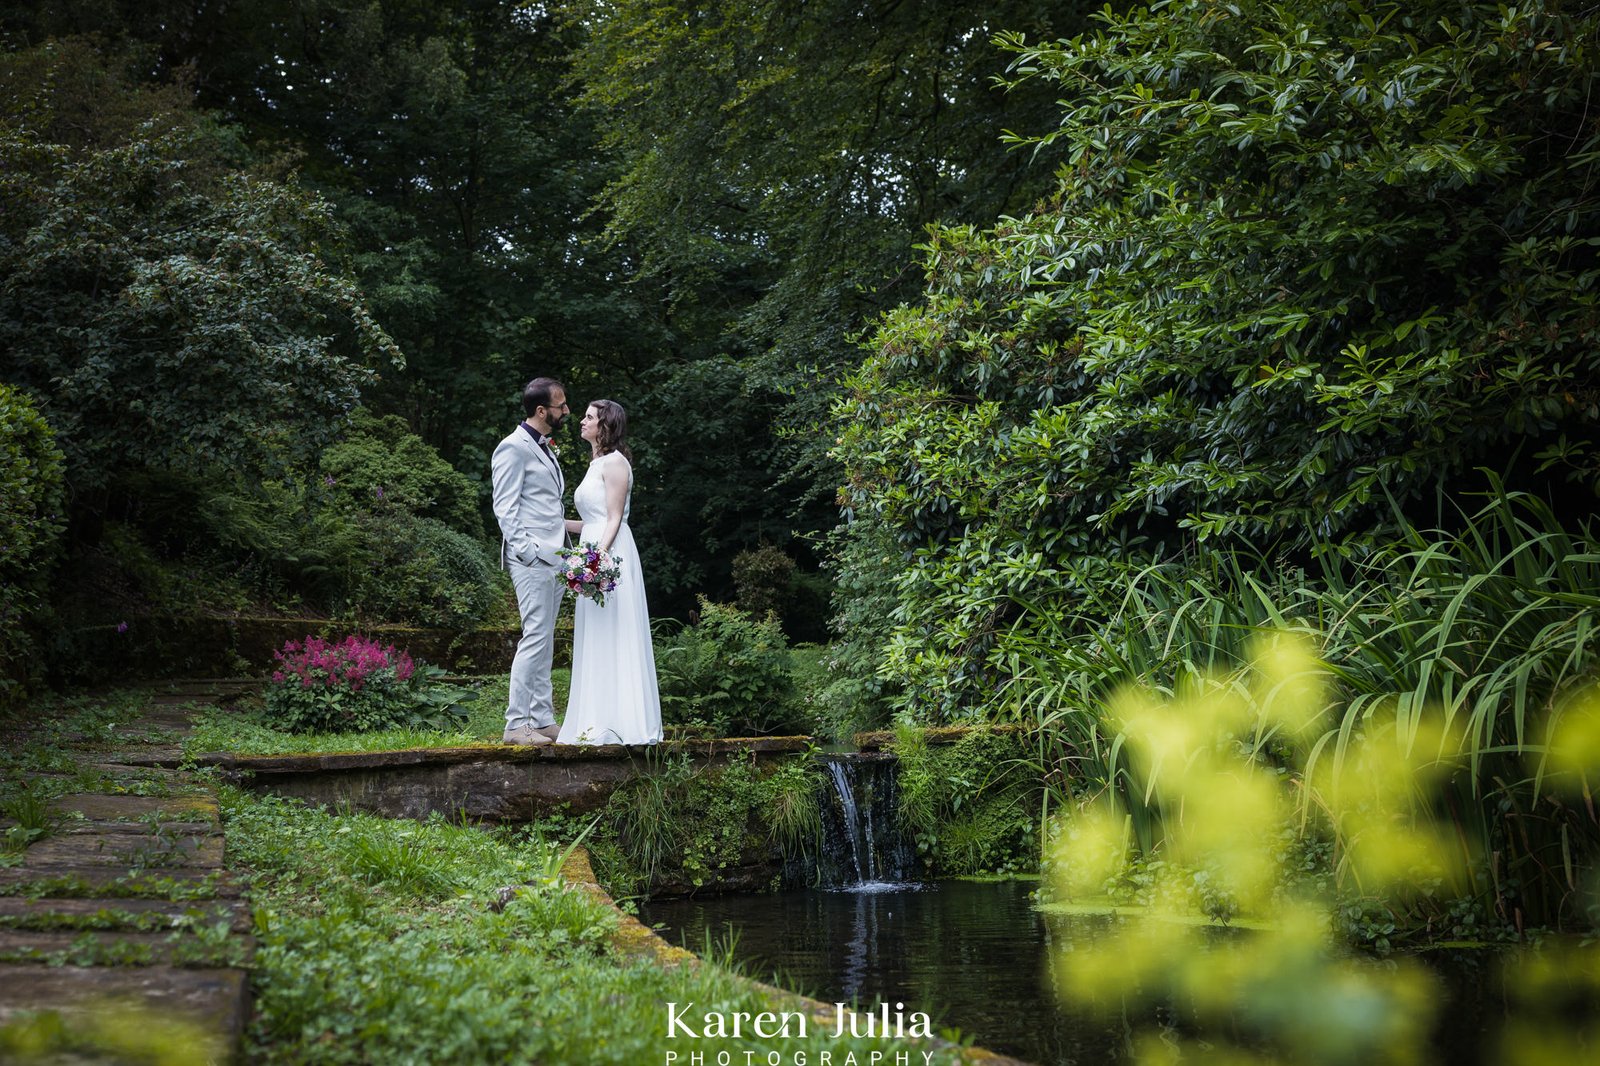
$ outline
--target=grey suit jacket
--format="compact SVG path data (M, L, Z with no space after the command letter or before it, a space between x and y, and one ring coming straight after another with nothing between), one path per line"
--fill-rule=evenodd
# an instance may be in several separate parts
M531 566L537 561L554 566L560 563L555 551L565 544L564 479L558 463L542 449L527 431L519 426L496 447L491 460L492 484L492 507L502 533L502 565L509 561Z

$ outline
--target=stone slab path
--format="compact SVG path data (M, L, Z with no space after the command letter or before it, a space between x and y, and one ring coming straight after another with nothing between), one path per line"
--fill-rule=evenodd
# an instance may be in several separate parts
M234 1057L248 1012L249 913L225 870L225 842L215 799L195 777L179 770L181 743L194 711L241 692L238 683L200 681L167 686L152 695L127 721L101 722L90 732L60 731L61 752L32 777L51 794L48 832L0 865L0 1028L60 1027L104 1048L92 1061L118 1061L117 1044L131 1031L153 1032L197 1061L224 1062ZM25 731L8 733L6 743L28 743ZM93 786L79 791L62 791L80 782ZM91 1061L80 1056L59 1058L60 1062ZM17 825L0 819L0 832Z

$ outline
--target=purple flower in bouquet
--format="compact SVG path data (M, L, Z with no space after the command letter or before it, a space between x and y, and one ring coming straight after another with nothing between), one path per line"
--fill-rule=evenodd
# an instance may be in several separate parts
M557 553L561 560L559 575L569 591L576 596L591 599L598 606L603 606L605 595L615 590L620 579L621 558L600 550L596 544L587 543L577 547L558 549Z

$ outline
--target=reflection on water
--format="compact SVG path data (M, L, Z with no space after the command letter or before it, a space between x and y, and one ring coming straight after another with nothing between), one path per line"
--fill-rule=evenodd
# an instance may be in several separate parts
M1047 956L1051 943L1069 951L1073 943L1102 934L1112 919L1080 916L1043 918L1030 906L1031 883L944 881L922 885L869 884L846 891L798 891L771 895L654 902L641 907L641 919L660 928L667 940L699 952L733 941L733 954L752 975L828 1002L855 1002L866 1008L883 1002L930 1014L937 1028L957 1028L981 1046L1049 1066L1083 1066L1131 1060L1130 1035L1136 1030L1179 1028L1193 1036L1189 1020L1163 1008L1119 1017L1068 1014L1060 1009L1050 989ZM1484 980L1484 966L1435 966L1452 989L1452 1005L1441 1031L1438 1062L1468 1063L1485 1055L1496 1006ZM1248 1042L1248 1034L1229 1032L1224 1039ZM1248 935L1217 929L1216 936Z
M662 926L664 937L698 952L734 939L734 954L751 974L828 1002L897 1003L931 1014L937 1027L956 1027L985 1047L1042 1063L1104 1063L1124 1055L1124 1037L1101 1026L1071 1025L1050 999L1045 968L1047 928L1029 903L1030 884L945 881L923 885L862 885L850 891L798 891L772 895L655 902L641 907L643 921Z

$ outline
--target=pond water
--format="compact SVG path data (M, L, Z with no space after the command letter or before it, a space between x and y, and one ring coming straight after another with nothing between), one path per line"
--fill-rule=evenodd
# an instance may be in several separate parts
M1093 916L1041 916L1030 904L1031 883L942 881L923 885L867 884L844 890L805 890L768 895L651 902L641 907L641 919L658 928L667 940L703 954L728 948L749 974L829 1003L896 1004L932 1015L936 1029L954 1027L983 1047L1047 1066L1071 1066L1131 1061L1130 1032L1154 1026L1193 1033L1193 1026L1169 1009L1157 1008L1140 1017L1107 1018L1064 1013L1051 993L1046 958L1049 942L1102 935L1111 919ZM1481 966L1453 959L1439 967L1452 996L1448 1023L1440 1027L1437 1062L1469 1063L1483 1058L1498 1011ZM1219 930L1218 935L1249 935Z

